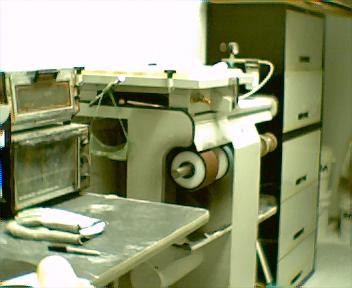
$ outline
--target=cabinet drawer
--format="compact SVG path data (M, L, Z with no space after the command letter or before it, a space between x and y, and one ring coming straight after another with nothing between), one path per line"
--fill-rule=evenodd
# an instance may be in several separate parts
M281 204L279 235L279 259L283 257L307 237L310 233L316 229L317 207L318 185L318 181L304 190L298 193L283 203Z
M323 29L324 28L323 17L315 16L290 10L286 11L286 20L285 59L286 70L320 70L322 66Z
M282 202L311 184L318 179L319 168L320 146L321 133L319 129L287 141L283 142L282 154L281 197L281 202Z
M315 233L311 233L305 240L290 253L280 261L278 263L277 283L278 287L294 287L298 285L313 269L314 261L314 255L315 247L314 249L315 241Z
M315 123L319 122L321 119L322 93L322 73L321 69L316 71L293 71L285 72L284 85L284 114L283 131L284 133L296 129Z

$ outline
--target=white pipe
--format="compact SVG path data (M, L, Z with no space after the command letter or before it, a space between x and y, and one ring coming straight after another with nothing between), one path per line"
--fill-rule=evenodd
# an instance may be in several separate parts
M133 288L143 288L147 287L160 288L166 288L173 284L185 276L201 264L203 260L203 256L202 252L198 251L182 258L176 260L170 263L165 267L158 267L150 262L146 262L140 265L131 271L131 280Z

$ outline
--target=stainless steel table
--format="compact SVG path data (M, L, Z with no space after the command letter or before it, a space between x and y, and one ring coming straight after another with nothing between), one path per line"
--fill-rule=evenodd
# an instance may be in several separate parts
M101 219L108 223L104 233L84 243L83 247L102 251L102 256L87 256L64 253L59 253L69 261L79 277L87 279L95 286L102 286L106 285L179 240L196 230L207 222L209 218L208 210L203 209L155 202L151 202L122 198L110 195L102 195L89 193L56 205L55 208L60 208ZM17 239L7 234L4 230L4 223L0 224L0 265L6 265L7 259L22 261L35 265L44 257L55 254L47 249L49 242Z

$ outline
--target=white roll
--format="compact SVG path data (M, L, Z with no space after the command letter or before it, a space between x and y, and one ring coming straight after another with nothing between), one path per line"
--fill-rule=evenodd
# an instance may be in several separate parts
M192 151L184 151L177 154L172 161L171 166L171 171L174 171L181 167L185 165L192 165L192 171L189 175L178 177L173 177L174 181L180 186L187 189L191 189L200 188L205 186L215 181L218 173L218 159L215 152L211 150L205 152L199 153Z
M216 180L217 180L223 177L227 172L229 168L230 158L229 160L230 155L229 155L228 151L225 151L225 147L220 147L213 150L215 153L217 157L218 161L218 172L216 176Z
M221 178L228 172L232 157L232 153L230 147L226 146L218 147L214 149L199 153L192 151L184 151L177 154L172 161L171 166L171 174L175 182L180 186L187 189L194 189L203 187Z
M185 276L196 268L202 263L203 259L203 255L201 251L197 251L190 254L179 259L174 259L170 262L165 262L160 266L150 261L145 262L141 264L131 271L130 275L133 288L143 288L147 287L156 288L165 288L169 287Z

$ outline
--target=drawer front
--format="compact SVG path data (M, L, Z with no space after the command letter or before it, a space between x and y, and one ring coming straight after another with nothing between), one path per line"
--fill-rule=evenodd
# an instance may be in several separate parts
M304 278L313 270L315 250L315 236L312 232L303 242L284 258L278 262L277 283L278 287L294 287L301 283Z
M280 211L279 250L279 259L283 257L300 243L311 233L316 229L317 209L318 181L286 201L280 206Z
M322 66L323 37L324 21L322 17L315 16L294 11L288 10L286 14L286 20L285 59L286 70L320 70Z
M312 124L319 122L321 119L322 93L322 81L323 75L321 70L315 71L297 71L285 72L284 87L284 112L283 133L287 132Z
M293 195L317 181L319 173L320 144L321 134L320 130L316 130L287 141L283 142L282 158L281 203Z

